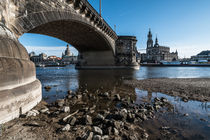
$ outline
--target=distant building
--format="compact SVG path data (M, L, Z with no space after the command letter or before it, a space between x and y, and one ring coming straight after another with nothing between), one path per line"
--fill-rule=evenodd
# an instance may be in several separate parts
M210 50L205 50L207 51L203 51L195 56L193 56L191 57L191 61L203 62L202 61L210 62Z
M136 44L137 42L137 40L135 36L118 36L118 38L116 42L116 64L119 65L125 66L128 65L138 65L138 62L137 57L139 54L137 50Z
M62 63L66 65L72 64L76 64L77 62L77 56L74 56L73 53L70 52L70 49L68 44L67 47L65 51L66 52L62 54Z
M160 61L165 61L169 62L178 60L178 53L177 51L175 52L170 53L170 48L165 46L161 46L158 44L158 40L156 36L155 44L153 46L153 43L152 34L150 30L149 29L147 44L146 54L141 54L141 62L158 63L162 62Z
M48 61L51 61L56 62L58 60L57 57L58 56L48 56Z
M29 53L30 60L35 63L42 63L47 60L47 55L43 53L42 53L38 55L37 56L34 52L30 52L32 53Z

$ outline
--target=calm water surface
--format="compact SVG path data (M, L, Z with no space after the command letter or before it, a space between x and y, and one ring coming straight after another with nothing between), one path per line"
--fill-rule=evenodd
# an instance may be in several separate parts
M50 86L53 88L48 92L43 89L43 98L48 102L54 101L59 98L64 98L66 95L68 90L72 90L75 91L79 88L84 87L90 91L94 91L100 88L106 91L119 92L132 92L136 94L136 103L150 102L156 97L166 97L174 106L176 112L170 113L165 113L159 114L158 122L152 121L147 122L148 131L155 129L159 129L160 126L169 126L172 128L176 128L179 133L179 138L182 139L188 138L189 139L210 139L210 102L206 102L190 101L186 103L181 101L180 97L174 97L161 93L150 93L137 89L123 86L122 83L123 79L134 79L161 78L210 78L210 67L143 67L139 70L75 70L73 65L68 67L56 68L57 67L47 68L37 68L37 78L41 81L43 86ZM183 114L188 115L188 118Z

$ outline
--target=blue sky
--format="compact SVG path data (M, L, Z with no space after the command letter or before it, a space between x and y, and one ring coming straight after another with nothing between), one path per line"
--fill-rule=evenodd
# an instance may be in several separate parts
M171 51L175 51L177 49L181 58L185 57L189 57L198 53L203 50L210 50L210 0L102 0L102 15L105 20L109 23L111 27L117 26L117 35L133 35L137 36L138 40L138 45L137 43L138 50L142 51L146 48L147 34L150 27L153 34L153 39L157 34L159 41L159 45L171 46ZM56 55L60 56L62 52L65 48L66 43L57 39L44 36L29 34L24 34L20 39L21 43L30 51L34 50L35 52L39 53L41 48L49 55ZM99 7L99 0L88 0L98 11ZM76 53L73 49L72 51Z

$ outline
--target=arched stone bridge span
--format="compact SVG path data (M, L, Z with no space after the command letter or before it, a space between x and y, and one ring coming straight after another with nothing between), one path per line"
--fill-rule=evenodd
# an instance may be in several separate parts
M0 124L8 121L26 112L36 105L41 99L41 84L36 78L35 66L29 59L27 50L19 43L18 38L25 33L35 33L42 34L58 38L69 43L78 49L84 60L81 66L110 66L115 65L114 59L115 51L115 42L117 39L117 35L90 4L85 0L4 0L0 2L0 115Z

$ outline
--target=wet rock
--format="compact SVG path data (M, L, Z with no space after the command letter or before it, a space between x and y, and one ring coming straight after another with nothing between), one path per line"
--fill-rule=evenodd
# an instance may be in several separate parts
M56 101L56 105L59 107L63 107L65 102L64 99L60 99Z
M155 102L159 102L161 100L157 97L155 97L154 100Z
M68 106L64 106L66 107L63 107L62 111L66 113L70 112L70 107Z
M183 96L182 101L187 102L189 101L188 97L184 97Z
M73 92L74 91L68 90L68 94L72 94Z
M46 86L43 88L47 91L50 91L51 90L51 86Z
M144 113L148 111L147 110L153 111L154 109L152 105L146 105L145 107L147 108L144 108Z
M102 139L100 135L94 135L93 140L101 140Z
M118 94L117 93L114 97L114 101L120 101L121 99L120 95Z
M161 101L166 103L167 102L169 101L165 98L163 97L162 96Z
M208 121L202 118L200 120L204 122L206 122Z
M155 110L158 110L162 107L160 105L154 105Z
M69 131L70 129L70 125L68 123L63 129L62 127L62 131Z
M102 129L96 126L93 127L93 132L100 135L103 135L103 131L101 130Z
M190 115L187 113L185 114L183 115L187 117Z

